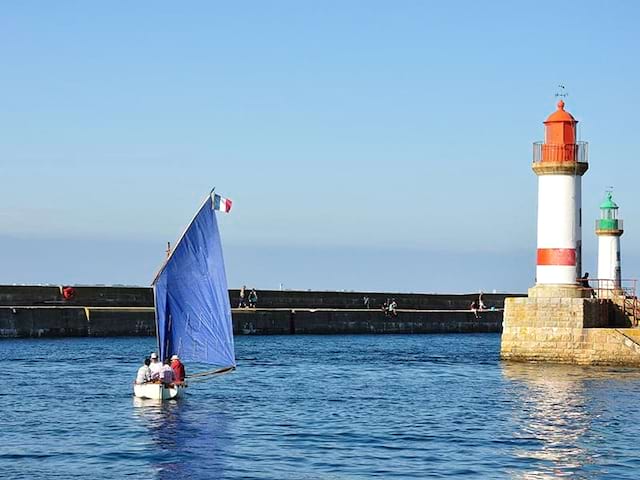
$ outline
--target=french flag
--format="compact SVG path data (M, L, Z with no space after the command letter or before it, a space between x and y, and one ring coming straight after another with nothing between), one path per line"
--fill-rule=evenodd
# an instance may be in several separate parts
M232 205L232 201L217 194L213 194L213 209L216 210L227 213L231 210Z

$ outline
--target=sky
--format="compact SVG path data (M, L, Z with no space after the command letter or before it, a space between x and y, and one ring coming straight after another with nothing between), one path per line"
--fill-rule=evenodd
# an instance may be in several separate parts
M5 3L0 13L0 179L0 284L149 284L164 258L166 243L177 239L211 188L234 201L231 214L219 216L229 285L262 289L367 290L418 292L526 291L535 281L537 176L531 171L532 142L543 139L543 120L554 111L559 83L567 87L566 107L580 122L580 138L589 142L590 168L583 178L583 265L596 277L597 243L593 227L605 189L612 186L626 228L622 238L623 278L640 276L640 205L636 196L640 167L637 151L640 35L637 29L640 4L630 1L604 2L348 1L127 2L27 1Z

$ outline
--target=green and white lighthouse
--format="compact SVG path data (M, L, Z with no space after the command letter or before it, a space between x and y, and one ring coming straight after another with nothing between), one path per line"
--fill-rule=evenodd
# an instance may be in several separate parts
M600 204L600 217L596 222L596 234L598 237L598 275L599 283L598 287L605 292L612 292L621 288L621 265L620 238L623 233L623 224L622 220L618 218L618 206L613 200L611 191L607 191L605 200Z

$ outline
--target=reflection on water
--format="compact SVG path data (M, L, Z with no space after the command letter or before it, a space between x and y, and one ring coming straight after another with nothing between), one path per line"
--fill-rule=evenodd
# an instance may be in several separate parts
M602 444L605 440L604 433L592 424L603 414L601 393L605 392L610 384L615 383L616 390L620 390L620 383L628 383L631 388L640 380L640 371L607 368L517 363L505 363L501 365L504 377L514 383L512 393L515 397L514 407L511 412L512 420L518 427L515 436L529 440L527 448L516 449L513 454L518 458L531 463L532 470L513 474L512 478L533 479L577 478L594 478L590 475L583 476L585 471L595 474L605 473L598 465Z
M198 412L196 401L187 394L179 400L160 401L133 397L133 414L136 420L148 430L149 438L153 445L154 454L151 462L157 478L171 480L178 478L222 478L225 468L225 452L228 447L228 432L226 418L223 413L207 410Z

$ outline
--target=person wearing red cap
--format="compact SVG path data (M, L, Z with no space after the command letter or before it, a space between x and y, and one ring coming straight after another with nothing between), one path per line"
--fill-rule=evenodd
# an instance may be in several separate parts
M174 372L174 381L180 383L184 382L185 376L185 369L178 356L179 355L173 355L171 358L171 367Z

